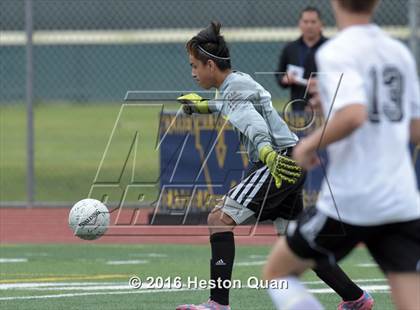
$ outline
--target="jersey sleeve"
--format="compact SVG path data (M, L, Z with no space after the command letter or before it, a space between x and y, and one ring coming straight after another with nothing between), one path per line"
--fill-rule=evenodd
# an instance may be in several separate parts
M222 103L221 104L220 100L214 99L208 101L208 107L210 112L213 113L217 113L221 111Z
M208 102L208 106L211 113L217 113L221 111L222 106L222 102L219 100L217 99L220 99L220 94L218 90L216 88L215 93L215 95L213 100L209 100Z
M279 60L279 62L276 75L275 76L278 83L281 87L286 88L290 86L282 83L283 78L286 73L287 63L288 63L287 58L289 48L290 47L286 46L281 53Z
M259 151L262 148L267 145L271 145L271 137L265 120L257 111L254 107L250 99L252 92L244 90L237 90L233 87L227 90L223 97L223 105L222 114L232 125L250 140Z
M339 56L339 52L332 54L322 49L316 56L319 73L318 74L320 94L326 113L330 110L336 111L352 104L359 104L368 105L368 99L364 81L360 72L357 71L357 65L353 63L351 58L344 55Z

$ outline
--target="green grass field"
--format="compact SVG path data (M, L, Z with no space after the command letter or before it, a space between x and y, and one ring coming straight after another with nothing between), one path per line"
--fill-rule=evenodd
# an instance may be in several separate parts
M86 244L82 245L1 245L0 282L0 309L125 309L146 309L150 310L175 309L176 305L186 302L201 302L208 298L208 290L200 290L169 288L164 289L152 288L133 289L128 286L128 279L135 275L145 279L149 277L180 277L185 285L188 276L206 280L209 276L208 260L210 252L208 246L172 245L105 245ZM373 263L364 248L359 248L341 265L355 281L372 292L376 302L376 309L393 309L384 277ZM260 276L260 272L266 256L269 252L269 246L238 246L233 278L241 280L245 286L250 276ZM248 310L257 309L267 310L273 307L265 289L241 288L231 290L231 303L232 309ZM327 309L335 309L340 297L327 290L326 284L321 283L312 272L307 272L304 277L307 287L313 291ZM21 260L12 262L5 259Z
M74 201L87 196L106 146L119 113L121 104L91 104L87 105L63 104L36 105L35 112L35 162L36 184L36 201ZM147 108L127 107L123 112L113 140L102 170L106 175L99 175L104 178L108 176L115 178L120 172L136 130L140 130L141 146L137 156L145 160L139 160L136 168L141 172L140 179L145 180L156 180L157 176L159 158L154 151L156 142L160 107ZM25 201L26 155L26 111L24 105L0 105L0 125L1 123L0 138L1 143L0 164L1 173L0 196L2 201Z

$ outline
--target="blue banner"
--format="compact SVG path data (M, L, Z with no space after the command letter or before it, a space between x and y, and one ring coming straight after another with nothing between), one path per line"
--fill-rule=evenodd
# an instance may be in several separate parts
M198 115L193 117L168 113L162 113L160 121L160 185L161 191L159 212L171 212L188 208L190 212L207 212L215 206L216 200L221 198L227 191L242 179L249 163L247 156L230 124L221 117L214 115ZM305 183L304 194L305 205L314 205L325 173L324 170L327 163L326 153L322 152L320 157L324 164L309 172ZM316 118L309 127L305 125L308 120L305 116L295 116L288 117L288 123L293 124L292 129L300 136L304 136L322 124L322 118ZM420 161L418 157L419 149L412 145L411 149L415 162L418 184L420 184ZM304 130L296 130L304 127L308 127Z

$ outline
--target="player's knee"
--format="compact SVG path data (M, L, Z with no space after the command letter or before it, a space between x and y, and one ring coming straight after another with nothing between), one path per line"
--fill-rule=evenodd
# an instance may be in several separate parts
M207 218L207 224L210 226L217 226L219 221L220 215L220 211L218 210L213 209L209 214Z
M279 269L277 265L273 264L273 262L268 262L263 268L262 272L262 276L263 280L267 280L268 281L286 277L289 276L295 276L297 277L301 275L306 269L307 268L302 268L298 270L298 269L294 271L290 271Z
M225 213L219 208L216 208L212 210L208 216L207 220L207 224L210 226L230 226L234 225L234 222L230 216Z

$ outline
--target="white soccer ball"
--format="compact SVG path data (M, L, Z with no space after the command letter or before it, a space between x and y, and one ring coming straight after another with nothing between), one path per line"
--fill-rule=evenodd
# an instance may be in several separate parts
M73 231L75 235L82 239L87 240L94 240L102 236L106 231L109 225L110 221L110 214L108 208L101 202L97 200L93 199L83 199L76 203L70 210L68 222L69 222L69 226Z

